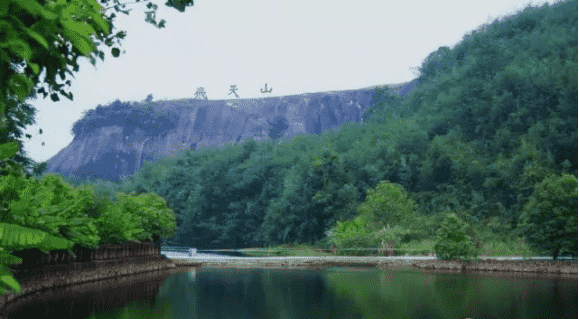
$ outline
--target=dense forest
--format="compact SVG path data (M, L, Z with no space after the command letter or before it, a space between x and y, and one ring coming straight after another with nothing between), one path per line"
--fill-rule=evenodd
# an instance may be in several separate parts
M90 210L95 218L117 201L116 193L156 194L163 198L177 217L175 235L165 239L172 244L207 249L231 249L290 243L313 243L322 241L337 222L355 219L370 193L384 180L399 185L416 206L412 221L403 223L394 213L382 212L382 225L400 225L409 229L404 241L418 241L433 237L445 211L454 211L469 224L481 226L498 238L524 238L531 241L529 233L524 231L522 216L531 216L531 221L540 222L535 216L548 197L553 201L555 215L546 219L553 234L541 239L563 238L559 253L577 256L577 194L572 200L551 189L568 189L564 181L574 181L577 193L577 104L577 1L566 1L538 8L529 6L517 14L480 27L463 38L454 48L441 47L426 58L421 66L417 87L404 98L385 87L379 88L381 99L365 113L364 123L351 123L319 135L300 135L278 145L271 140L258 142L250 139L239 145L180 152L175 158L165 158L144 165L138 172L117 184L106 181L82 181L64 176L60 177L75 186L87 185L95 189L95 206ZM574 217L566 218L560 207L575 209ZM161 123L156 117L147 124L170 125L171 119ZM101 116L97 108L94 118Z

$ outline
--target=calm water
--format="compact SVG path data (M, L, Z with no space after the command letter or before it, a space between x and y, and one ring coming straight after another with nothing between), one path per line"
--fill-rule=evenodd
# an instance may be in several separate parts
M11 310L9 318L134 318L372 318L578 318L578 279L537 278L517 276L452 273L447 272L429 273L414 271L388 271L357 267L335 267L322 270L254 269L195 268L183 269L179 272L135 276L132 282L114 280L86 287L57 291L37 297Z

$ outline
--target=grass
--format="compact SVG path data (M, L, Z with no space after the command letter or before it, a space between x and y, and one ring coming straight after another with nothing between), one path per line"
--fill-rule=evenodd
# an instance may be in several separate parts
M246 255L255 257L282 256L348 256L346 255L368 256L377 255L377 248L373 250L357 251L336 250L335 254L322 249L328 249L328 245L319 243L314 245L302 244L295 245L291 244L286 244L269 248L254 248L242 250ZM541 255L531 250L527 245L515 239L511 240L506 239L494 238L487 236L486 240L482 240L483 243L479 250L479 256L519 256L528 257ZM412 241L407 243L403 243L400 248L396 249L396 256L424 256L434 252L435 239L426 239L419 241Z

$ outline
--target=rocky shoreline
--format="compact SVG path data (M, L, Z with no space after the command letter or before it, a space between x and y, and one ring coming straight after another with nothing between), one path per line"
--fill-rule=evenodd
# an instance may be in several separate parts
M248 269L257 268L301 269L308 268L322 269L328 267L342 266L353 267L366 267L380 269L400 269L428 271L475 272L486 272L516 274L523 274L537 276L552 276L577 277L578 260L511 260L481 259L471 262L449 261L434 259L375 257L306 257L294 258L290 257L282 258L249 258L245 257L207 260L193 258L168 259L178 267L215 267Z

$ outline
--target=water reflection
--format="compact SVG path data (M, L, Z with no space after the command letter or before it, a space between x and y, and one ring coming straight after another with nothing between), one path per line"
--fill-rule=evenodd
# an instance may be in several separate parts
M139 296L125 303L111 300L123 300L109 288L95 293L91 296L110 296L105 307L86 307L84 313L58 313L66 302L78 303L78 295L62 294L51 303L44 303L37 313L27 312L26 317L17 313L11 314L10 318L28 318L46 315L44 311L49 308L56 310L50 314L63 318L259 318L487 318L491 317L532 318L540 317L557 318L577 317L577 279L543 278L495 274L472 274L445 272L432 273L415 271L378 270L359 267L329 267L323 270L192 268L165 276L159 283L154 296ZM39 305L27 305L29 310ZM133 288L124 290L130 294Z

